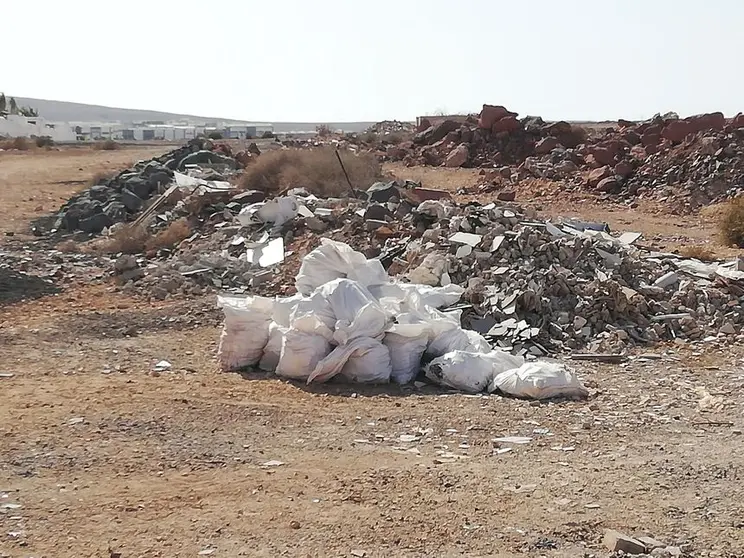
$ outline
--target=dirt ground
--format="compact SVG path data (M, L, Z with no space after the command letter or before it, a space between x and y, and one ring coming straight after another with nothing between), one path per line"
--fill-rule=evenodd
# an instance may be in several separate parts
M605 527L628 533L646 532L692 556L744 557L744 408L742 352L711 345L656 347L650 359L636 358L623 365L581 365L578 370L593 394L588 401L539 404L497 397L460 395L429 388L365 388L336 385L309 387L262 376L218 373L214 361L220 318L212 298L151 304L119 294L101 278L66 285L61 292L32 301L0 305L0 557L340 556L401 557L446 556L610 556L601 541ZM29 220L54 209L93 175L157 153L157 147L106 152L75 150L0 155L0 256L25 244ZM674 220L654 213L603 209L593 202L546 196L532 201L549 214L571 213L589 219L606 219L620 228L638 230L673 244L683 237L713 244L713 225L701 217ZM450 186L466 181L472 173L425 169L426 186ZM531 438L526 444L493 441L506 435ZM153 366L165 358L171 369L155 373ZM391 168L396 174L421 173L421 169Z

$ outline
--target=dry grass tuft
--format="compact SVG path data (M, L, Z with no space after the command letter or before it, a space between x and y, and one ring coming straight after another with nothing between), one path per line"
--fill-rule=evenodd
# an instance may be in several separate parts
M31 146L26 137L15 137L17 138L8 139L4 141L0 142L0 148L7 150L13 150L26 151L30 149Z
M258 157L255 162L247 168L239 185L245 189L258 190L271 194L276 194L288 188L303 187L314 194L323 197L331 197L348 196L349 186L337 159L334 149L327 148L308 150L278 150L265 153ZM340 154L354 188L366 190L373 183L381 179L381 165L375 156L370 154L357 155L347 152L341 152Z
M93 144L94 149L99 150L110 151L119 149L120 145L112 139L105 139L107 140L98 141Z
M166 248L172 248L187 238L191 235L191 229L186 219L182 218L169 224L167 228L159 232L145 243L145 247L146 251L155 251Z
M116 253L135 254L145 252L145 246L150 236L144 227L136 227L132 225L125 225L116 229L111 236L99 245L99 251L106 253Z
M744 249L744 197L737 197L724 206L719 221L718 226L722 241L728 246L735 245Z
M679 249L679 253L682 257L695 259L706 262L715 261L716 259L714 252L705 246L701 245L687 245Z
M134 254L154 252L161 249L172 248L191 235L191 229L186 219L182 218L175 221L166 228L153 236L143 227L136 227L131 224L122 226L116 229L112 236L100 242L97 246L97 251L101 253L114 254L120 253L129 254Z
M61 242L57 244L56 249L64 253L81 253L81 248L80 243L70 239L71 240L66 240Z

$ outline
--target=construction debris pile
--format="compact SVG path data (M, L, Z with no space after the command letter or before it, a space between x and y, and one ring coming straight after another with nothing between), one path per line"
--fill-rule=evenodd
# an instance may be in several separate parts
M622 120L616 126L591 136L581 127L565 122L546 123L538 117L523 118L501 106L484 105L479 117L470 117L464 121L442 120L433 125L424 118L413 140L386 147L387 159L403 161L408 165L494 168L499 170L497 178L517 180L526 176L564 180L567 185L591 190L601 195L633 200L640 198L668 202L678 211L688 211L738 195L744 186L744 114L727 121L721 112L694 116L682 119L672 113L637 124Z
M446 199L428 199L434 192L394 182L373 184L364 199L320 199L300 190L266 202L258 192L243 192L213 206L204 206L194 234L174 249L164 250L149 259L126 257L117 264L115 276L126 289L160 298L180 293L200 293L206 289L269 295L287 295L300 262L323 236L344 242L369 258L377 258L388 273L401 281L436 287L455 285L463 288L462 325L483 335L491 344L520 355L545 355L569 350L616 351L633 344L645 344L665 340L694 341L732 338L744 320L740 298L744 293L744 273L737 264L709 265L643 249L636 233L612 236L594 224L573 222L549 223L515 206L456 204ZM180 206L163 219L176 219L185 211L183 200Z
M164 193L173 180L175 172L184 172L193 167L198 166L211 169L205 178L223 180L226 174L244 166L251 157L251 153L241 152L233 158L228 145L214 146L211 141L201 138L189 141L187 145L148 161L140 161L134 167L123 171L114 177L101 179L90 188L73 197L62 206L53 224L55 230L78 231L91 234L97 234L117 223L126 222L143 210L147 200Z

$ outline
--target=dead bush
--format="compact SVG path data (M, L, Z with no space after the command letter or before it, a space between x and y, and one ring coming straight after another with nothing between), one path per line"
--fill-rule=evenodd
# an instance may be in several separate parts
M40 136L35 138L35 143L38 148L52 148L55 144L54 140L48 136Z
M143 253L147 242L150 236L144 228L131 225L125 225L116 229L110 237L102 242L99 246L100 251L107 253L117 253L134 254Z
M679 253L682 257L695 259L706 262L714 261L716 258L712 250L702 245L688 245L679 249Z
M107 140L98 141L94 143L93 148L99 150L111 151L119 149L120 145L115 141L111 139L105 139Z
M310 150L278 150L265 153L258 157L255 162L246 169L240 183L243 189L259 190L271 194L276 194L288 188L303 187L317 196L328 197L346 196L349 192L349 187L334 150L329 147ZM339 152L354 188L366 190L371 184L381 179L381 165L375 156L370 154L355 155L349 152Z
M17 138L8 139L4 141L0 142L0 148L7 150L14 150L25 151L30 149L30 144L26 137L15 137Z
M149 238L145 244L145 250L149 252L167 248L172 248L187 238L191 235L191 229L186 219L182 218L169 224L168 227Z
M735 245L744 249L744 197L737 197L724 206L720 217L718 226L722 241L728 246Z

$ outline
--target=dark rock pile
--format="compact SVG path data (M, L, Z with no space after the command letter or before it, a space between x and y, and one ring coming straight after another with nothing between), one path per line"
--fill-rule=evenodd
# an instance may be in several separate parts
M210 140L194 139L184 146L149 161L142 161L111 178L101 180L88 189L73 197L61 207L54 225L56 230L77 231L92 234L99 233L116 223L129 221L143 210L147 200L164 192L173 179L175 171L184 171L188 165L211 164L221 165L233 170L240 164L228 154L215 150Z

